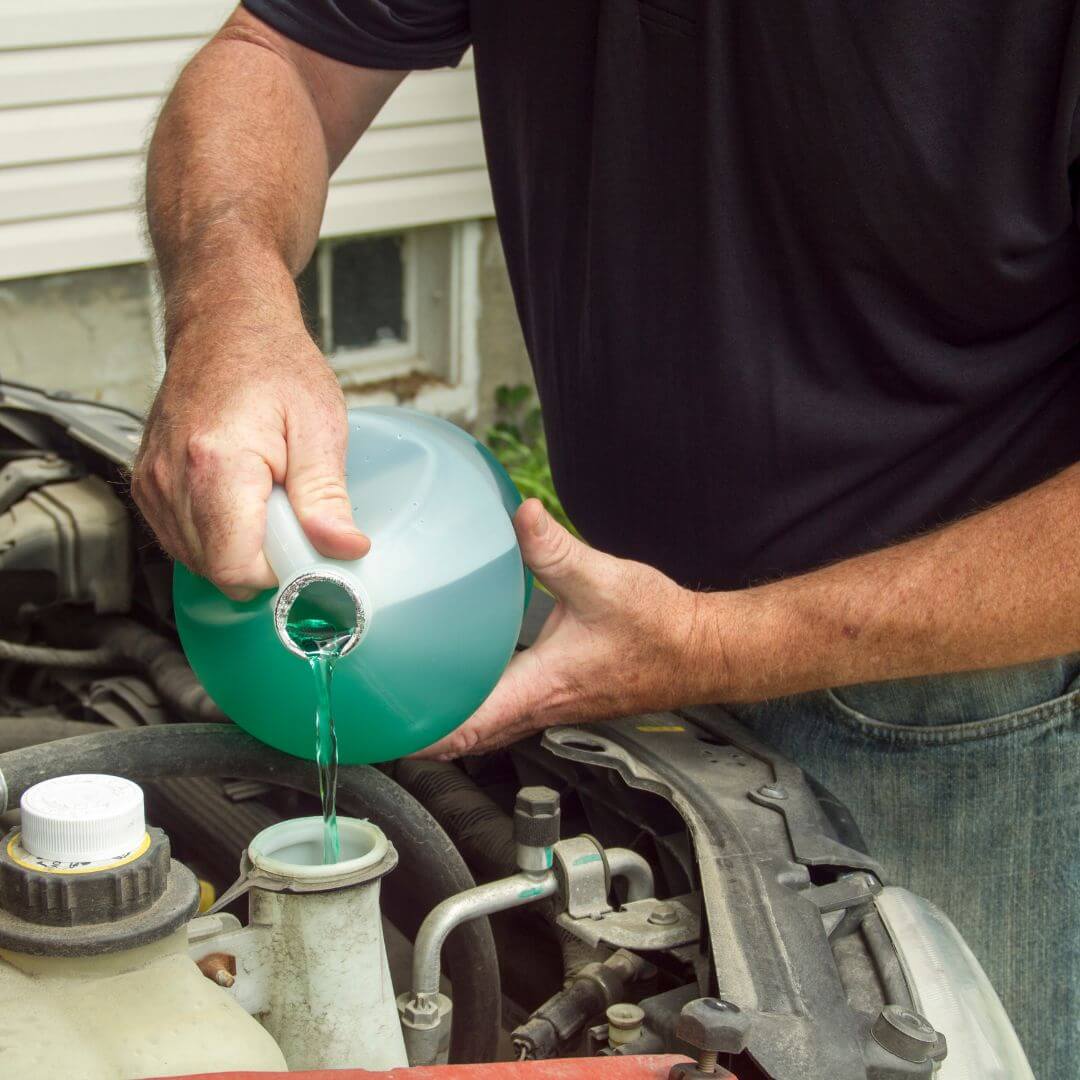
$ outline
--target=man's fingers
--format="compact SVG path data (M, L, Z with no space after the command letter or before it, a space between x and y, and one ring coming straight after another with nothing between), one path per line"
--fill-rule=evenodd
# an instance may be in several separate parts
M543 698L542 688L538 679L539 667L527 649L514 657L490 695L468 720L444 738L412 756L421 758L448 759L491 751L515 741L535 729L535 717Z
M196 571L207 577L234 600L248 600L260 590L273 587L277 581L261 551L265 529L266 503L272 484L270 468L258 454L245 450L236 451L223 440L215 437L190 440L188 449L186 476L186 497L178 512L181 528L187 526L195 534L188 546L197 546Z
M346 413L342 402L341 408L327 409L289 418L288 443L288 460L285 482L287 494L301 524L312 543L319 552L331 558L350 559L360 558L370 550L370 542L355 524L344 475L344 463L348 432Z

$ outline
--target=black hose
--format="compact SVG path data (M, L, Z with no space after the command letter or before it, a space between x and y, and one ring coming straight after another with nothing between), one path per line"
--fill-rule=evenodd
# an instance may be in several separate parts
M50 668L69 668L91 670L98 670L116 666L119 658L115 652L106 647L87 649L66 649L47 646L29 645L0 639L0 661Z
M133 620L116 619L105 622L99 638L101 647L141 670L157 691L165 705L182 719L195 722L226 722L227 718L210 697L188 663L182 651L171 641Z
M425 807L453 840L467 862L482 880L494 880L515 873L517 868L512 819L457 766L449 763L415 759L402 759L393 765L389 775Z
M58 714L47 713L0 717L0 753L39 743L44 743L103 730L102 725L85 721L72 720Z
M104 731L0 754L0 789L5 807L15 807L28 786L58 775L83 772L112 772L140 781L182 776L226 776L278 784L315 794L319 790L313 764L266 747L232 725L194 724L157 726L122 732ZM398 868L383 883L390 904L412 896L428 910L447 897L474 886L474 881L454 844L430 814L394 781L368 766L349 766L339 770L338 806L352 815L369 816L382 828L401 856ZM451 1057L455 1062L481 1062L495 1060L499 1035L501 998L498 962L488 920L478 919L464 924L450 935L445 950L446 969L454 987L454 1022L452 1028Z

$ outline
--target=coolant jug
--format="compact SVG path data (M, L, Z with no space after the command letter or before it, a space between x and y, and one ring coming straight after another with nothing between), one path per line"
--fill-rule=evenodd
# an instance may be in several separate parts
M308 661L287 635L286 624L294 604L313 602L348 623L349 641L335 668L331 692L342 764L387 761L429 746L469 717L491 691L515 648L531 579L523 565L510 518L521 498L505 471L481 443L447 421L400 407L370 407L350 410L346 476L356 523L373 541L368 556L348 563L318 556L305 537L281 488L269 499L265 552L280 584L248 602L235 602L178 563L174 575L174 608L180 639L191 665L216 703L232 720L264 742L298 757L314 759L314 684Z

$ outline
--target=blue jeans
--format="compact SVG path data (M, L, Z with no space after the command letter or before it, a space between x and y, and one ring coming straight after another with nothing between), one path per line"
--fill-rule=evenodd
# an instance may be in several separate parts
M740 720L826 786L851 810L865 837L871 854L883 864L889 879L931 899L953 919L989 975L1015 1025L1038 1080L1076 1080L1080 1075L1080 654L1058 660L986 672L895 681L842 688L730 709Z

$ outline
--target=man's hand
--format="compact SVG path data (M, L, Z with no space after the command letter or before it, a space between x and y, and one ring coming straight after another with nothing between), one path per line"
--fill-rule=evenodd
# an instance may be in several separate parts
M700 598L649 566L603 554L575 539L549 516L538 501L530 498L516 513L515 526L525 561L558 601L533 647L516 654L492 694L464 725L417 756L445 759L494 750L541 728L671 707L693 701L699 676L697 648ZM716 671L701 685L717 683Z
M343 396L331 370L297 318L282 325L249 325L224 317L191 325L173 342L167 374L148 420L132 478L133 496L167 552L238 600L248 598L258 589L274 586L276 580L262 553L267 498L274 483L283 483L306 533L319 551L333 558L351 559L363 556L371 545L354 524L343 476L347 426Z
M274 482L283 483L314 547L330 557L355 558L365 554L369 543L354 527L343 478L347 428L343 398L328 366L306 332L293 279L308 262L317 241L330 176L406 73L355 67L304 48L240 8L185 67L159 117L147 160L147 220L163 288L168 372L150 415L133 476L133 496L168 552L239 600L275 581L262 553L266 500Z

